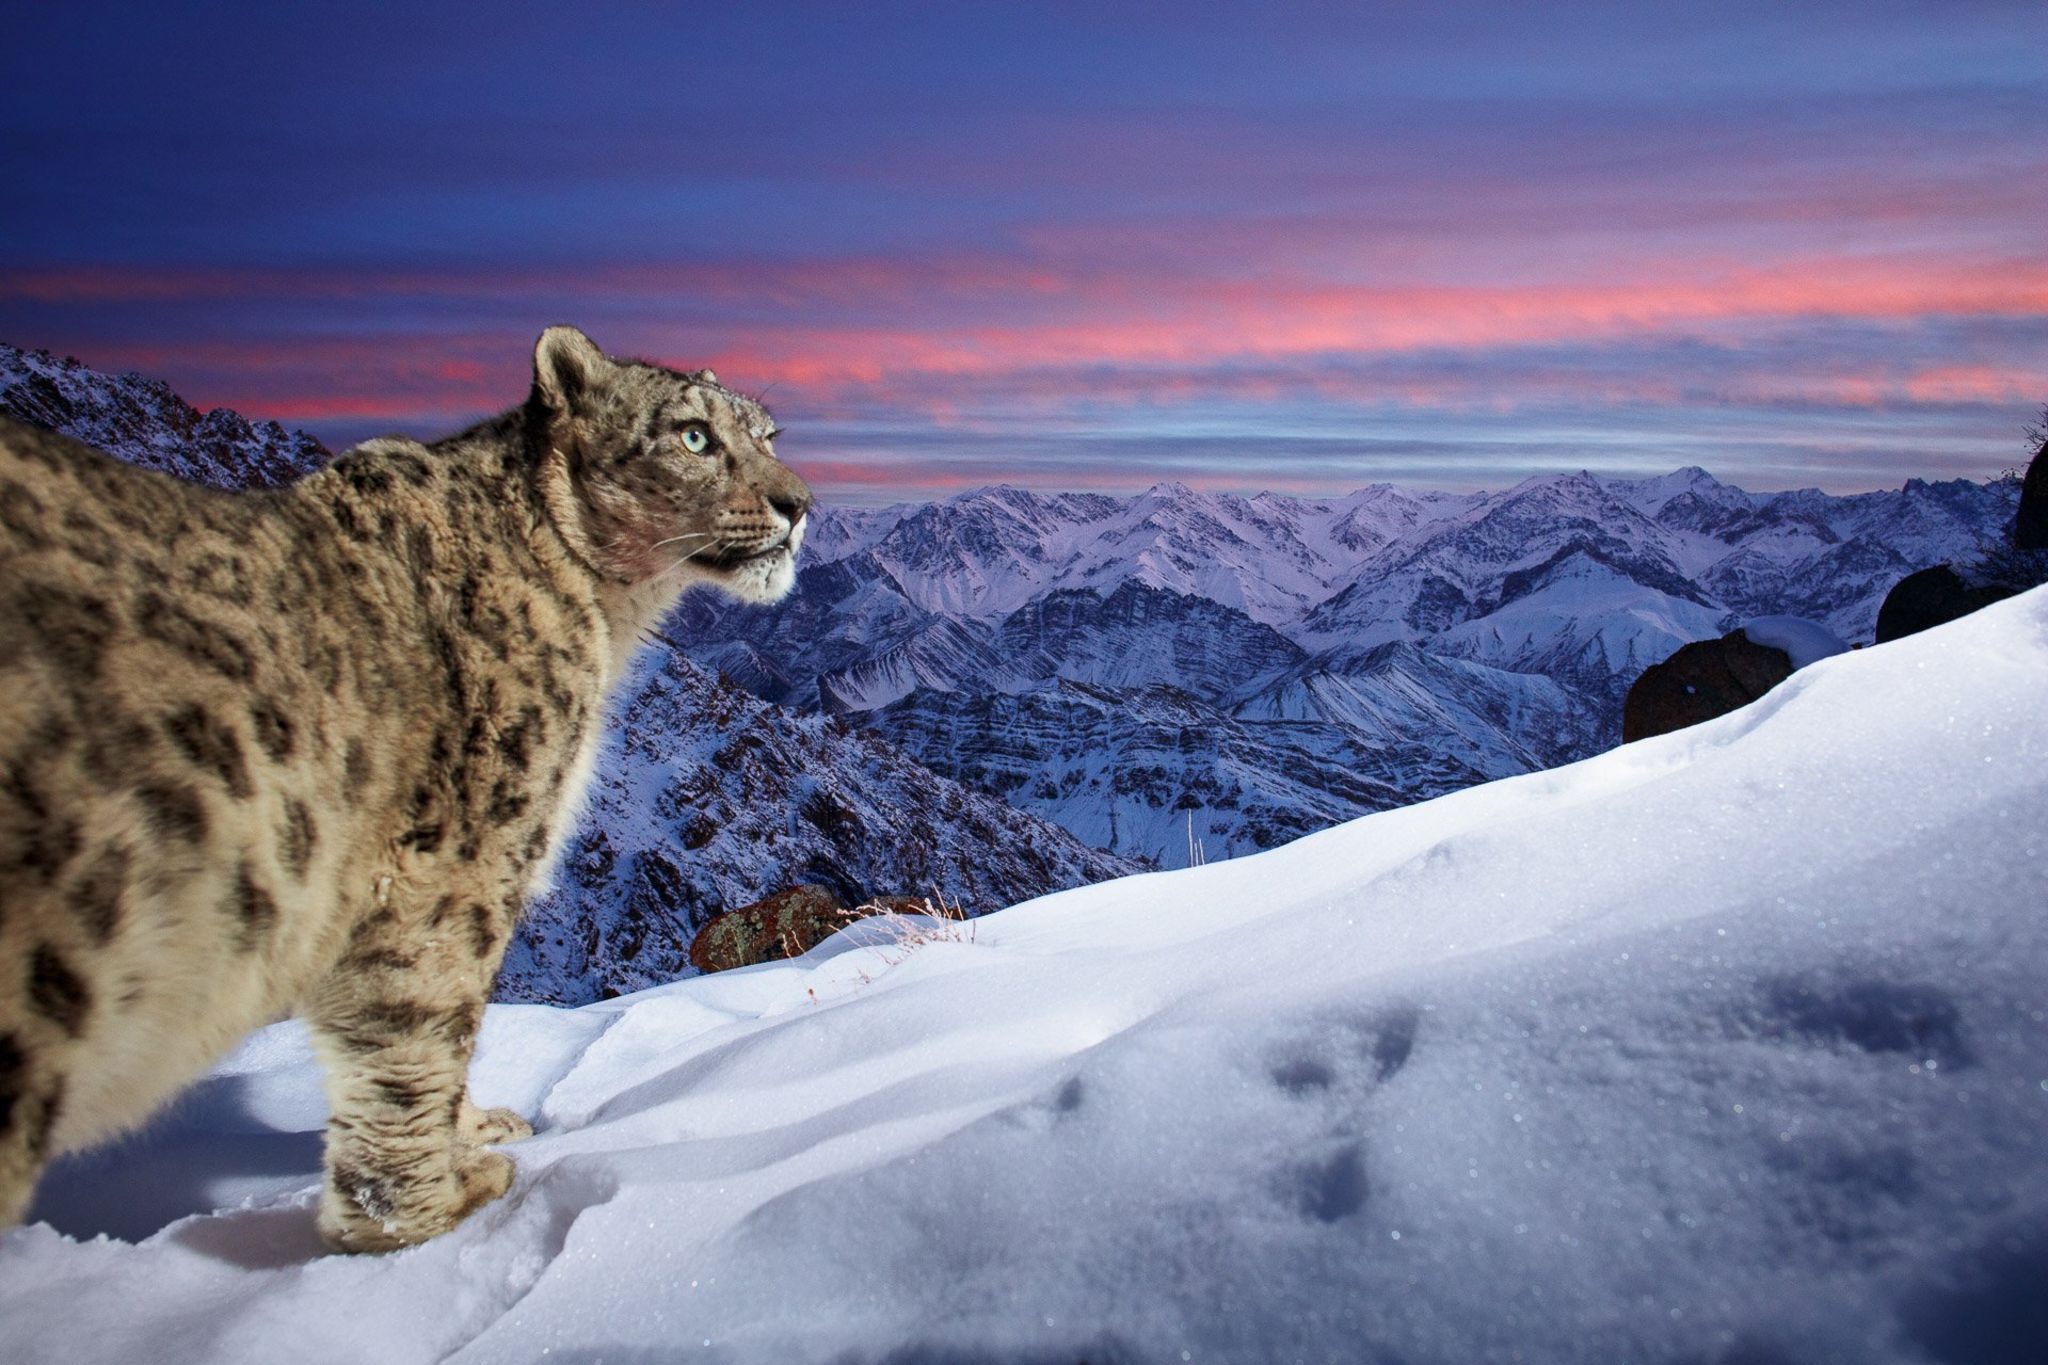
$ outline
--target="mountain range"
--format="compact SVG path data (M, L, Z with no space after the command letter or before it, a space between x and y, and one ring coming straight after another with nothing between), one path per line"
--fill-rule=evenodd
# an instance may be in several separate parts
M2012 522L2017 481L1909 481L1897 491L1747 493L1691 467L1652 480L1544 475L1502 492L1455 494L1371 486L1341 497L1233 496L1164 483L1132 498L987 487L931 504L816 509L796 592L768 609L692 593L668 625L679 651L648 655L615 704L605 759L554 889L533 906L501 979L506 998L577 1003L688 974L688 941L710 915L806 880L848 897L938 893L980 911L1092 880L1265 849L1365 813L1594 754L1618 741L1620 702L1632 678L1679 647L1763 614L1809 617L1853 643L1867 640L1884 592L1913 569L1975 557ZM314 438L219 409L201 415L162 383L0 345L0 409L143 464L223 487L284 482L328 457Z
M1867 642L1883 595L1903 575L1936 562L1973 559L2012 523L2016 481L1909 481L1898 490L1841 496L1810 490L1753 494L1689 467L1654 479L1607 479L1586 472L1535 477L1501 493L1443 494L1375 485L1341 497L1235 496L1166 483L1130 498L986 487L935 503L821 511L794 594L771 608L687 598L673 627L691 654L768 701L843 717L896 741L927 767L1053 820L1089 844L1157 867L1263 849L1344 819L1482 781L1587 757L1618 742L1620 704L1633 678L1680 647L1766 614L1810 618L1850 642Z

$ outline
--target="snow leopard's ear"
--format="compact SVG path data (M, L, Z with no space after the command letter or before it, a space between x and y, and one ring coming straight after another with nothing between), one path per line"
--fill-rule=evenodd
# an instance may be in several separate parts
M534 357L534 381L536 393L547 408L556 413L567 414L575 409L579 396L601 381L613 367L612 363L586 335L572 326L558 325L547 328L537 340Z

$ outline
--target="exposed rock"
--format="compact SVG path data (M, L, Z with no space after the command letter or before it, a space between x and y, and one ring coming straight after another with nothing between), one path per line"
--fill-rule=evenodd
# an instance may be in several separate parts
M1630 689L1624 702L1623 737L1624 743L1673 731L1719 717L1758 699L1793 673L1792 661L1784 649L1754 643L1739 629L1719 639L1686 644L1664 662L1648 668Z
M850 923L870 916L927 914L932 909L925 900L913 897L879 897L848 908L824 887L800 884L751 904L714 917L698 932L689 949L689 962L701 972L708 973L801 955Z
M1875 639L1880 644L1952 621L2015 594L2015 588L1999 583L1970 582L1945 562L1909 575L1899 581L1882 602L1876 622Z
M2020 551L2048 551L2048 442L2044 442L2032 461L2023 482L2013 532L2013 546Z
M713 917L698 933L689 948L689 960L699 971L707 973L800 955L848 922L848 910L831 892L820 886L797 885L754 903Z

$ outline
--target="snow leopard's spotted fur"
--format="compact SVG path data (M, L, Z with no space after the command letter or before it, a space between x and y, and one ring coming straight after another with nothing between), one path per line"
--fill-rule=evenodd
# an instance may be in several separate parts
M319 1230L332 1247L388 1249L442 1232L509 1186L511 1161L484 1146L532 1131L510 1111L479 1111L466 1100L466 1070L485 1001L523 897L565 833L593 760L604 697L645 632L689 582L708 581L748 600L771 601L790 587L810 494L772 454L769 415L710 375L609 359L573 328L550 328L539 341L527 404L430 447L395 438L370 442L288 489L226 495L132 467L57 435L0 421L0 1227L20 1219L47 1159L139 1122L251 1028L293 1010L305 1015L327 1069L331 1109Z

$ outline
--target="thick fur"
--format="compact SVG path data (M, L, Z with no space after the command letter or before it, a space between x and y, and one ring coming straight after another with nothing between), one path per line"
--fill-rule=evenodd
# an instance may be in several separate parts
M510 1111L479 1112L466 1100L466 1071L483 1008L523 898L566 833L593 760L605 696L647 630L690 582L708 581L751 601L773 601L791 585L810 493L772 454L769 415L710 376L609 359L574 328L550 328L536 346L534 387L526 405L434 445L374 440L288 489L227 495L129 466L63 437L0 421L0 1227L20 1219L47 1159L139 1123L255 1025L302 1012L325 1064L331 1109L319 1230L339 1250L386 1250L437 1235L507 1188L512 1163L484 1145L531 1133Z

